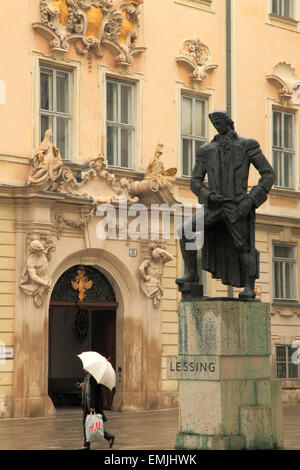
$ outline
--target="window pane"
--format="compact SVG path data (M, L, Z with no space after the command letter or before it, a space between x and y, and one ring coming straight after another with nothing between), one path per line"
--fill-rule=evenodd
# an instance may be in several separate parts
M63 159L69 159L70 157L70 152L69 143L70 139L69 132L69 119L63 118L58 117L56 123L56 144L60 151L61 155Z
M109 127L108 125L107 130L107 159L109 164L115 166L119 165L118 164L118 129L114 127Z
M288 378L298 378L298 366L296 364L290 363L288 365Z
M124 85L121 85L121 122L127 124L132 124L133 122L132 109L132 87Z
M284 0L283 13L283 15L286 17L290 17L290 19L293 15L292 14L292 0Z
M293 246L283 245L274 245L274 257L279 258L287 258L294 259L294 248Z
M288 153L284 153L283 162L283 168L284 166L283 173L283 182L284 187L291 188L293 188L294 184L293 183L293 154Z
M286 294L285 298L290 299L295 299L295 276L294 263L284 263L285 265L285 269L286 289Z
M196 100L195 103L196 110L195 123L195 135L204 137L206 136L205 127L205 102L200 100Z
M116 83L112 83L111 82L107 83L107 120L117 122L118 120L118 87Z
M284 114L284 147L286 148L293 149L293 116L289 114Z
M52 117L44 115L41 115L40 138L41 142L44 138L44 137L46 130L51 129L53 130Z
M286 364L284 363L277 363L277 378L287 378L286 369Z
M278 262L274 262L274 280L275 294L275 298L284 298L283 291L283 278L282 263Z
M40 93L41 109L48 110L53 110L53 82L52 73L50 72L42 71L40 77Z
M287 365L286 348L285 346L276 346L276 358L277 378L286 378L287 376L287 372L286 368Z
M288 353L288 377L291 378L298 378L299 376L299 370L298 365L293 363L292 360L292 356L296 349L295 349L290 346L287 347Z
M191 176L192 170L192 159L193 161L192 154L192 148L193 140L183 139L182 148L183 161L182 162L182 171L183 175L187 176Z
M279 112L273 111L273 145L277 147L281 147L282 146L281 137L282 132L281 131L281 113Z
M191 98L183 97L182 100L182 134L187 135L192 135L192 100Z
M128 129L121 129L121 167L130 168L132 168L132 130Z
M282 171L281 170L281 152L279 151L273 151L273 163L275 174L275 185L278 186L282 186L283 184L281 180Z
M56 100L57 104L56 104L58 112L69 113L70 109L69 102L69 85L68 74L63 72L57 71L56 76Z
M284 346L277 346L276 349L276 358L278 362L286 362L286 347Z

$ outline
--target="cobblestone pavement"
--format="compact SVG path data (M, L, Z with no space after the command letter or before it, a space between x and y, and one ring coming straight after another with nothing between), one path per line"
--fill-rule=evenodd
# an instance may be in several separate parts
M53 417L26 419L8 419L0 420L0 450L73 450L82 447L82 419L81 408L57 408L57 415ZM177 432L178 422L178 409L169 410L149 411L106 412L108 420L106 427L108 431L116 436L115 443L113 450L170 450L174 449L175 436ZM285 450L300 450L300 404L289 404L284 406L284 426ZM92 444L92 449L99 450L108 450L107 441Z

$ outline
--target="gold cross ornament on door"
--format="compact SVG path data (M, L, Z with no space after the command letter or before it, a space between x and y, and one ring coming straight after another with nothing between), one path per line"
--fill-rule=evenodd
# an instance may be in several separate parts
M86 290L90 289L93 285L93 281L88 279L86 275L85 269L83 267L79 267L77 271L77 277L76 275L75 281L71 281L72 286L74 290L78 290L78 297L80 301L83 301L86 295Z

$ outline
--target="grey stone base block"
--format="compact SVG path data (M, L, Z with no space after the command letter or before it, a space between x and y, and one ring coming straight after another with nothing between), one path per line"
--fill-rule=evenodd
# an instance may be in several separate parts
M247 449L273 449L277 447L277 443L272 433L272 408L265 406L242 406L240 410L240 421L241 433L245 436Z
M198 434L190 434L186 432L182 432L176 435L175 449L180 450L186 449L197 450L241 450L246 448L245 440L244 436L239 435L233 436L204 435Z
M179 335L178 356L167 358L167 378L179 380L179 432L176 439L176 449L207 449L211 450L240 449L270 449L283 448L281 383L271 380L270 353L270 306L264 303L241 301L237 302L217 300L209 302L204 300L195 302L182 302L179 306Z

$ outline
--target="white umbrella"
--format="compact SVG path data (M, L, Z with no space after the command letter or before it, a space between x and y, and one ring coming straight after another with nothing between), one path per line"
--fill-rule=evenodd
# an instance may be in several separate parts
M111 390L115 387L116 381L116 374L110 362L103 356L96 352L88 351L77 355L81 360L83 364L83 368L93 376L97 382L102 384Z

